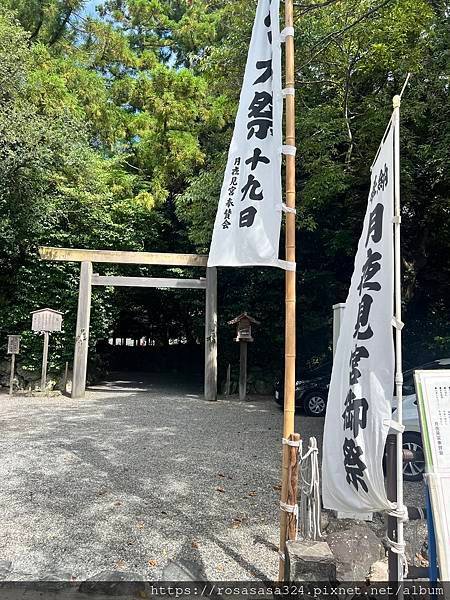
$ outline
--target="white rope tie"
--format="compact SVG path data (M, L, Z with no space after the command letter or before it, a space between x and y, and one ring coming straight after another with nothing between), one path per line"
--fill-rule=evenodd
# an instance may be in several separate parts
M290 145L282 145L281 152L285 155L290 155L295 156L296 154L296 146Z
M398 505L394 508L386 511L388 515L392 516L402 521L402 522L406 522L409 520L408 511L407 507L405 505L399 506Z
M318 540L322 538L320 526L321 514L320 485L320 477L317 441L315 437L310 437L308 450L304 455L300 447L300 473L301 515L302 519L301 524L301 532L304 538L309 539Z
M408 565L406 555L406 546L405 541L401 543L393 540L386 536L385 541L387 546L391 549L393 553L398 554L401 558L402 563L403 567L403 575L406 579L408 572ZM388 515L392 516L396 518L401 522L405 522L409 520L408 511L407 507L404 504L400 506L398 505L392 509L386 511Z
M286 213L291 213L296 214L296 208L290 207L289 207L284 203L282 203L282 211Z
M287 37L290 36L294 36L295 32L294 27L285 27L280 33L280 40L281 42L285 42Z
M404 326L404 323L395 316L393 316L392 319L392 326L397 329L401 330Z
M400 543L390 539L390 538L386 537L385 540L386 545L390 548L393 553L399 555L401 558L403 570L403 577L406 578L408 574L408 564L406 556L406 543Z
M299 508L298 504L292 505L290 505L281 501L280 502L280 509L283 511L294 515L295 519L296 527L295 536L295 540L297 540L298 536L299 513Z
M293 440L287 439L283 437L282 440L282 445L287 445L293 447L297 447L299 448L301 444L301 440Z
M283 97L286 97L288 95L296 96L295 95L295 88L291 87L287 87L283 89L282 88L282 93Z
M295 272L296 270L296 262L283 260L282 259L278 259L277 264L279 267L287 271L291 271Z

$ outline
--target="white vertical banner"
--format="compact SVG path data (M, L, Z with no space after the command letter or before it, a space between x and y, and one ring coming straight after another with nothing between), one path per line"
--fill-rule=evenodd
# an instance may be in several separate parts
M333 364L324 431L322 477L323 504L327 508L344 512L365 513L372 511L392 510L395 506L386 496L382 463L391 414L391 404L394 388L394 346L393 342L394 256L393 226L394 204L394 126L392 119L372 168L368 205L356 256L354 268Z
M279 0L259 0L254 23L238 110L220 197L209 255L208 266L286 266L278 259L282 204L281 180L282 118L283 101L281 85L281 55L279 21Z

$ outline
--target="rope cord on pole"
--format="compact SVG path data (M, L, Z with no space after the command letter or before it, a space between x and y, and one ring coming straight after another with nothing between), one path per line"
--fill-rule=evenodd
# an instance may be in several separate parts
M322 535L320 527L321 513L320 482L320 477L317 441L315 437L310 437L308 451L303 454L301 445L299 450L300 473L300 503L301 507L300 516L300 531L303 538L315 540L321 539Z

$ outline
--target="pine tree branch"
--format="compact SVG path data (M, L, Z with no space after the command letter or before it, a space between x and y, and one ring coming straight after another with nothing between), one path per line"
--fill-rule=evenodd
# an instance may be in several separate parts
M301 65L300 68L301 69L308 65L328 47L337 39L343 35L348 31L369 17L389 4L393 0L385 0L369 10L363 15L351 23L340 30L328 34L311 47L311 51L313 51L325 42L327 42L306 62Z

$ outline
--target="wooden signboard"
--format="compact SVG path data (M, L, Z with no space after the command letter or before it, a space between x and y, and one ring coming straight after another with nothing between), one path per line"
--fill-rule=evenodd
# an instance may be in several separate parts
M449 500L450 492L450 370L415 371L415 379L421 428L427 473L426 478L431 502L441 582L450 580L450 505Z
M61 331L62 321L62 313L52 309L46 308L32 312L32 330L38 332L57 332Z
M44 341L43 356L41 378L41 391L44 391L46 387L47 367L48 357L49 335L52 332L60 332L62 325L62 312L47 308L46 308L38 310L32 312L32 331L44 333Z
M14 384L15 366L15 358L16 354L19 354L20 350L20 345L21 335L8 335L8 346L7 353L11 355L10 380L9 393L12 397Z
M19 335L8 335L8 346L7 353L15 355L20 353L20 346L21 336Z

